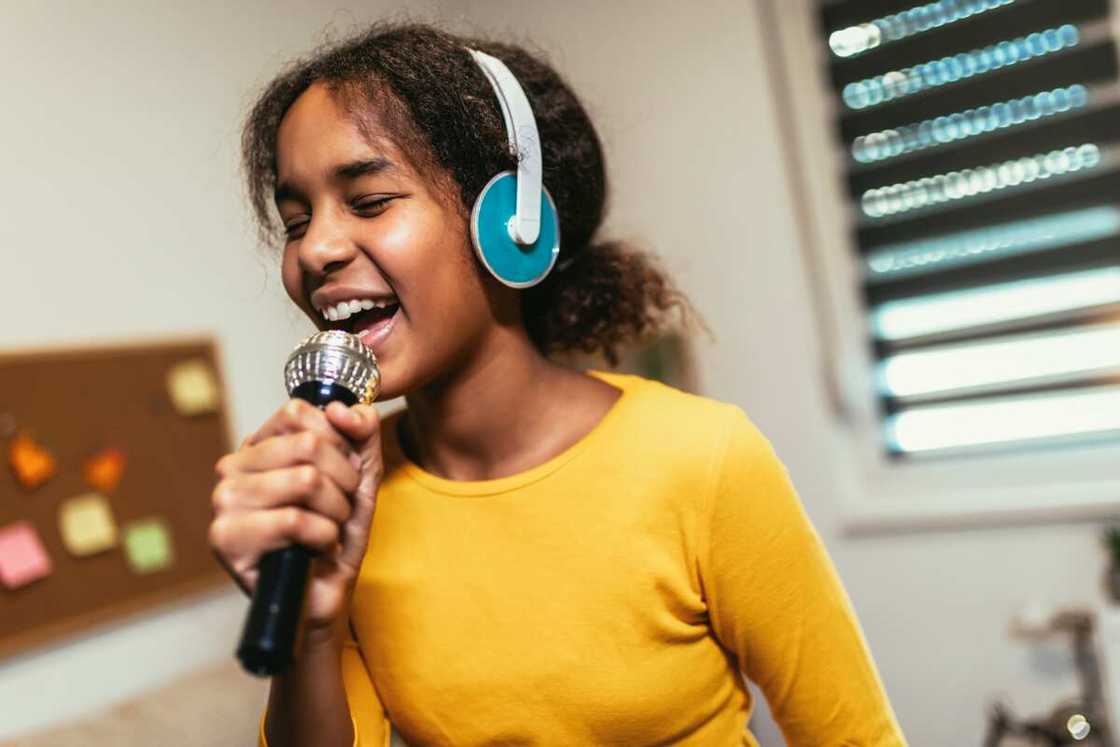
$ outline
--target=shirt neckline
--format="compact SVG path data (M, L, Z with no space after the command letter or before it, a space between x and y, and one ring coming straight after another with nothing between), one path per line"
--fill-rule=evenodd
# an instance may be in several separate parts
M464 496L485 496L506 493L538 481L553 473L599 441L614 423L629 406L633 398L635 385L642 380L635 376L588 369L587 374L611 385L620 390L621 394L598 422L581 438L563 451L540 464L515 474L493 479L469 481L447 479L427 471L406 456L400 446L399 435L396 431L400 418L394 425L395 450L401 461L401 468L406 475L429 490L447 495Z

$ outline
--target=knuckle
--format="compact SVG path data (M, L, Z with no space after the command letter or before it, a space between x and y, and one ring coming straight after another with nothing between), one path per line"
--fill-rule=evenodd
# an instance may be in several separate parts
M208 541L211 548L220 558L224 558L223 548L225 547L228 536L228 523L219 517L210 523L208 530Z
M288 536L293 537L299 536L306 526L306 517L303 511L293 507L290 507L284 510L282 517L282 522L284 531Z
M309 540L319 547L323 548L331 546L339 540L340 534L340 527L336 522L328 520L324 520L320 522L317 522L313 529L309 529Z
M214 511L220 513L228 509L235 505L236 499L236 490L231 479L222 479L216 486L212 493L212 504Z
M319 485L320 481L320 474L318 468L313 465L304 465L297 468L294 478L296 490L301 494L308 495L315 492Z
M298 399L290 399L283 407L281 411L282 419L289 424L299 424L305 411L304 409L308 404Z
M309 461L313 460L319 451L321 444L321 437L316 433L312 431L305 431L297 435L297 448L301 457Z
M215 474L219 477L223 478L228 476L232 469L232 464L233 454L225 454L215 462L214 468Z

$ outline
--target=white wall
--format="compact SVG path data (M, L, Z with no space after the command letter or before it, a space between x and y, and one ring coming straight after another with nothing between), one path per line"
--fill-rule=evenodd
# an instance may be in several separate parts
M240 121L254 94L282 62L316 44L328 23L341 33L354 23L408 6L420 13L434 4L385 1L359 3L250 0L151 3L140 0L96 3L58 1L5 4L0 40L5 62L0 137L4 178L0 182L0 273L5 313L0 318L0 347L127 339L185 332L214 332L224 351L235 435L240 439L284 399L279 366L305 327L283 294L273 261L256 250L238 179L237 148ZM0 663L0 739L82 714L232 656L246 605L239 592L226 591L191 601Z
M795 204L783 155L767 60L760 2L771 1L774 19L790 24L793 0L708 0L688 4L663 0L569 0L563 3L522 0L475 0L469 3L472 21L541 44L584 99L604 136L612 177L611 233L637 238L664 256L713 328L719 344L703 349L703 377L707 394L742 404L775 443L830 549L854 601L900 721L913 745L961 745L981 742L984 710L991 696L1004 693L1022 711L1037 712L1075 689L1068 658L1060 648L1030 649L1005 637L1008 620L1026 602L1058 603L1097 600L1102 563L1094 525L1055 525L849 538L840 532L839 495L853 475L830 444L833 427L819 374L820 353L797 230ZM769 728L763 727L765 744L777 743Z
M1100 562L1092 526L1046 526L847 539L838 532L837 489L849 476L829 445L830 420L816 372L819 354L779 137L756 0L681 3L664 0L476 0L449 4L465 25L540 43L581 93L604 134L614 184L610 232L642 241L663 255L713 327L720 344L703 349L705 390L743 405L777 445L841 569L904 727L915 745L977 744L985 699L994 692L1011 693L1019 706L1040 707L1070 686L1065 659L1035 655L1004 637L1007 618L1022 602L1094 599ZM7 313L0 322L0 345L107 339L181 331L215 330L225 348L236 435L246 433L275 407L280 396L276 366L305 327L288 307L269 261L254 254L235 167L238 123L252 93L282 61L309 46L330 20L341 30L398 4L389 2L117 2L99 7L77 1L16 4L7 7L0 42L8 61L0 142L6 143L0 242ZM71 717L230 656L245 606L238 594L221 593L0 664L0 738Z

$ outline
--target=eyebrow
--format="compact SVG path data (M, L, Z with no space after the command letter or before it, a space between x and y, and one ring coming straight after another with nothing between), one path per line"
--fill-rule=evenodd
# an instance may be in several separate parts
M342 164L336 167L333 172L333 179L338 180L352 180L364 176L373 175L384 172L395 170L396 166L386 158L378 156L374 158L354 161ZM274 201L278 203L285 200L297 198L300 194L299 190L286 182L281 182L276 187L274 193Z

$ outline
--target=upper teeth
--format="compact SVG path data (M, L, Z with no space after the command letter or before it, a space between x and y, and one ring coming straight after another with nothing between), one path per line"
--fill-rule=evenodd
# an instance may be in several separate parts
M323 308L319 311L326 320L333 321L344 320L357 313L374 308L387 308L392 302L385 300L374 301L367 299L354 299L340 302Z

